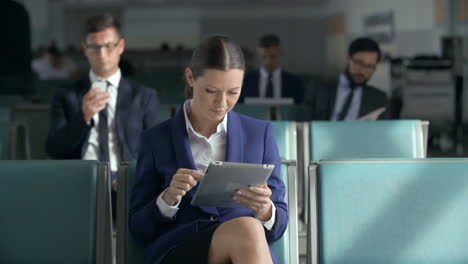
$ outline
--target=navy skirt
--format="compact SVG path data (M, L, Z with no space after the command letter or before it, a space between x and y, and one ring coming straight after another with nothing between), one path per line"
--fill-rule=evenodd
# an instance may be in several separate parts
M196 233L182 241L179 245L172 249L160 263L163 264L194 263L195 264L204 264L208 263L208 255L212 237L214 233L221 223L215 223L211 225Z

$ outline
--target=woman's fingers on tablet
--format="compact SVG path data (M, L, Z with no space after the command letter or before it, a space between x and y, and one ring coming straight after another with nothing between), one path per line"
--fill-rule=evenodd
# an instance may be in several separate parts
M272 191L271 190L267 185L261 186L255 185L253 185L249 187L249 191L258 195L266 197L270 197L272 195Z
M236 197L238 201L247 201L253 205L258 203L258 206L263 207L262 205L268 204L270 200L269 196L262 195L266 192L265 191L257 190L252 191L244 189L242 189L238 191L234 197L235 199ZM262 194L260 194L258 193L262 192Z
M188 174L176 174L173 178L173 182L182 182L187 183L191 185L191 187L195 186L197 183L197 181L192 175Z
M186 192L190 190L193 186L189 183L185 182L176 181L174 182L173 183L173 187L183 190Z
M196 181L200 180L204 177L204 173L196 170L187 169L183 168L181 168L177 170L176 174L180 174L191 175Z
M252 209L253 210L257 213L267 209L268 205L272 204L271 203L269 199L264 199L260 200L252 199L248 197L240 195L237 195L233 198L237 201L247 207Z

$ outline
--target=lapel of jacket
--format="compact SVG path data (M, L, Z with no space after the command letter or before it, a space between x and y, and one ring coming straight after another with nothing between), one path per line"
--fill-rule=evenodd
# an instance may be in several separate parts
M82 113L82 107L83 99L84 95L88 92L91 86L91 83L89 77L86 77L76 82L75 86L76 96L76 102L78 107L77 108L79 113ZM84 141L82 142L81 147L81 157L83 157L86 151L87 142L89 141L90 132L89 131Z
M289 83L290 84L287 79L288 79L289 76L288 76L286 71L282 70L281 71L280 75L281 77L281 97L290 97L294 98L293 94L294 94L295 91L291 90L293 89L296 87L288 87Z
M231 162L243 162L243 137L241 124L239 116L236 112L230 111L228 114L227 134L226 155L226 161Z
M175 155L176 156L177 168L184 168L188 169L197 170L193 157L186 127L183 105L176 114L172 120L171 131L173 136L172 139L172 143L174 147ZM200 206L201 209L207 213L217 215L219 215L218 210L214 207ZM187 194L188 197L193 197L197 189L198 185L190 190Z
M365 84L362 88L362 94L360 107L359 112L359 117L360 117L375 109L372 109L373 101L372 95L370 94L369 87L366 85Z
M132 95L131 86L128 80L122 77L119 83L117 90L117 98L115 114L115 127L121 148L122 160L126 160L130 158L127 154L129 151L128 143L125 140L125 135L123 127L126 122L133 122L129 117L129 110L130 108Z
M247 91L248 96L251 97L259 97L260 95L260 68L253 73L253 78L252 76L253 81L249 91Z
M326 106L325 106L327 110L326 113L329 115L325 117L326 120L330 120L334 111L336 102L336 99L339 82L332 82L328 88L329 95L329 99Z

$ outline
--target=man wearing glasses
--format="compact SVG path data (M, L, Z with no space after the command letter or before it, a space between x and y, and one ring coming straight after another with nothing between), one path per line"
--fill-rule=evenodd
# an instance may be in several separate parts
M381 57L381 52L377 43L369 38L358 38L351 43L348 50L348 61L346 69L340 76L338 80L328 85L310 87L311 93L306 100L307 105L311 108L310 115L312 120L334 120L332 121L365 119L369 120L382 119L387 118L387 98L385 93L367 84L368 81L372 76Z
M110 14L104 14L89 18L85 26L85 33L82 45L83 51L90 65L89 75L72 86L60 91L53 100L51 107L51 123L46 145L48 154L55 159L75 159L98 160L110 163L113 192L113 210L115 203L115 192L117 185L115 176L120 161L136 160L140 133L156 124L159 118L159 103L155 90L144 87L130 80L123 77L118 65L126 43L121 33L119 21ZM115 209L112 214L115 218Z

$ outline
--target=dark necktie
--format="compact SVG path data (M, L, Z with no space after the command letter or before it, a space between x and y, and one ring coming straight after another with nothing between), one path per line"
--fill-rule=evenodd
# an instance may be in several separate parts
M104 109L99 112L98 132L99 148L99 160L103 162L109 162L110 160L109 149L109 139L108 118L108 104ZM110 83L106 82L107 86L106 87L106 92L108 91Z
M273 96L273 79L272 81L273 76L271 72L269 72L267 76L267 83L265 97L269 97L272 98Z
M348 113L351 106L351 104L353 97L355 89L355 87L354 86L350 86L350 91L346 98L343 106L341 111L338 116L338 120L344 120Z

